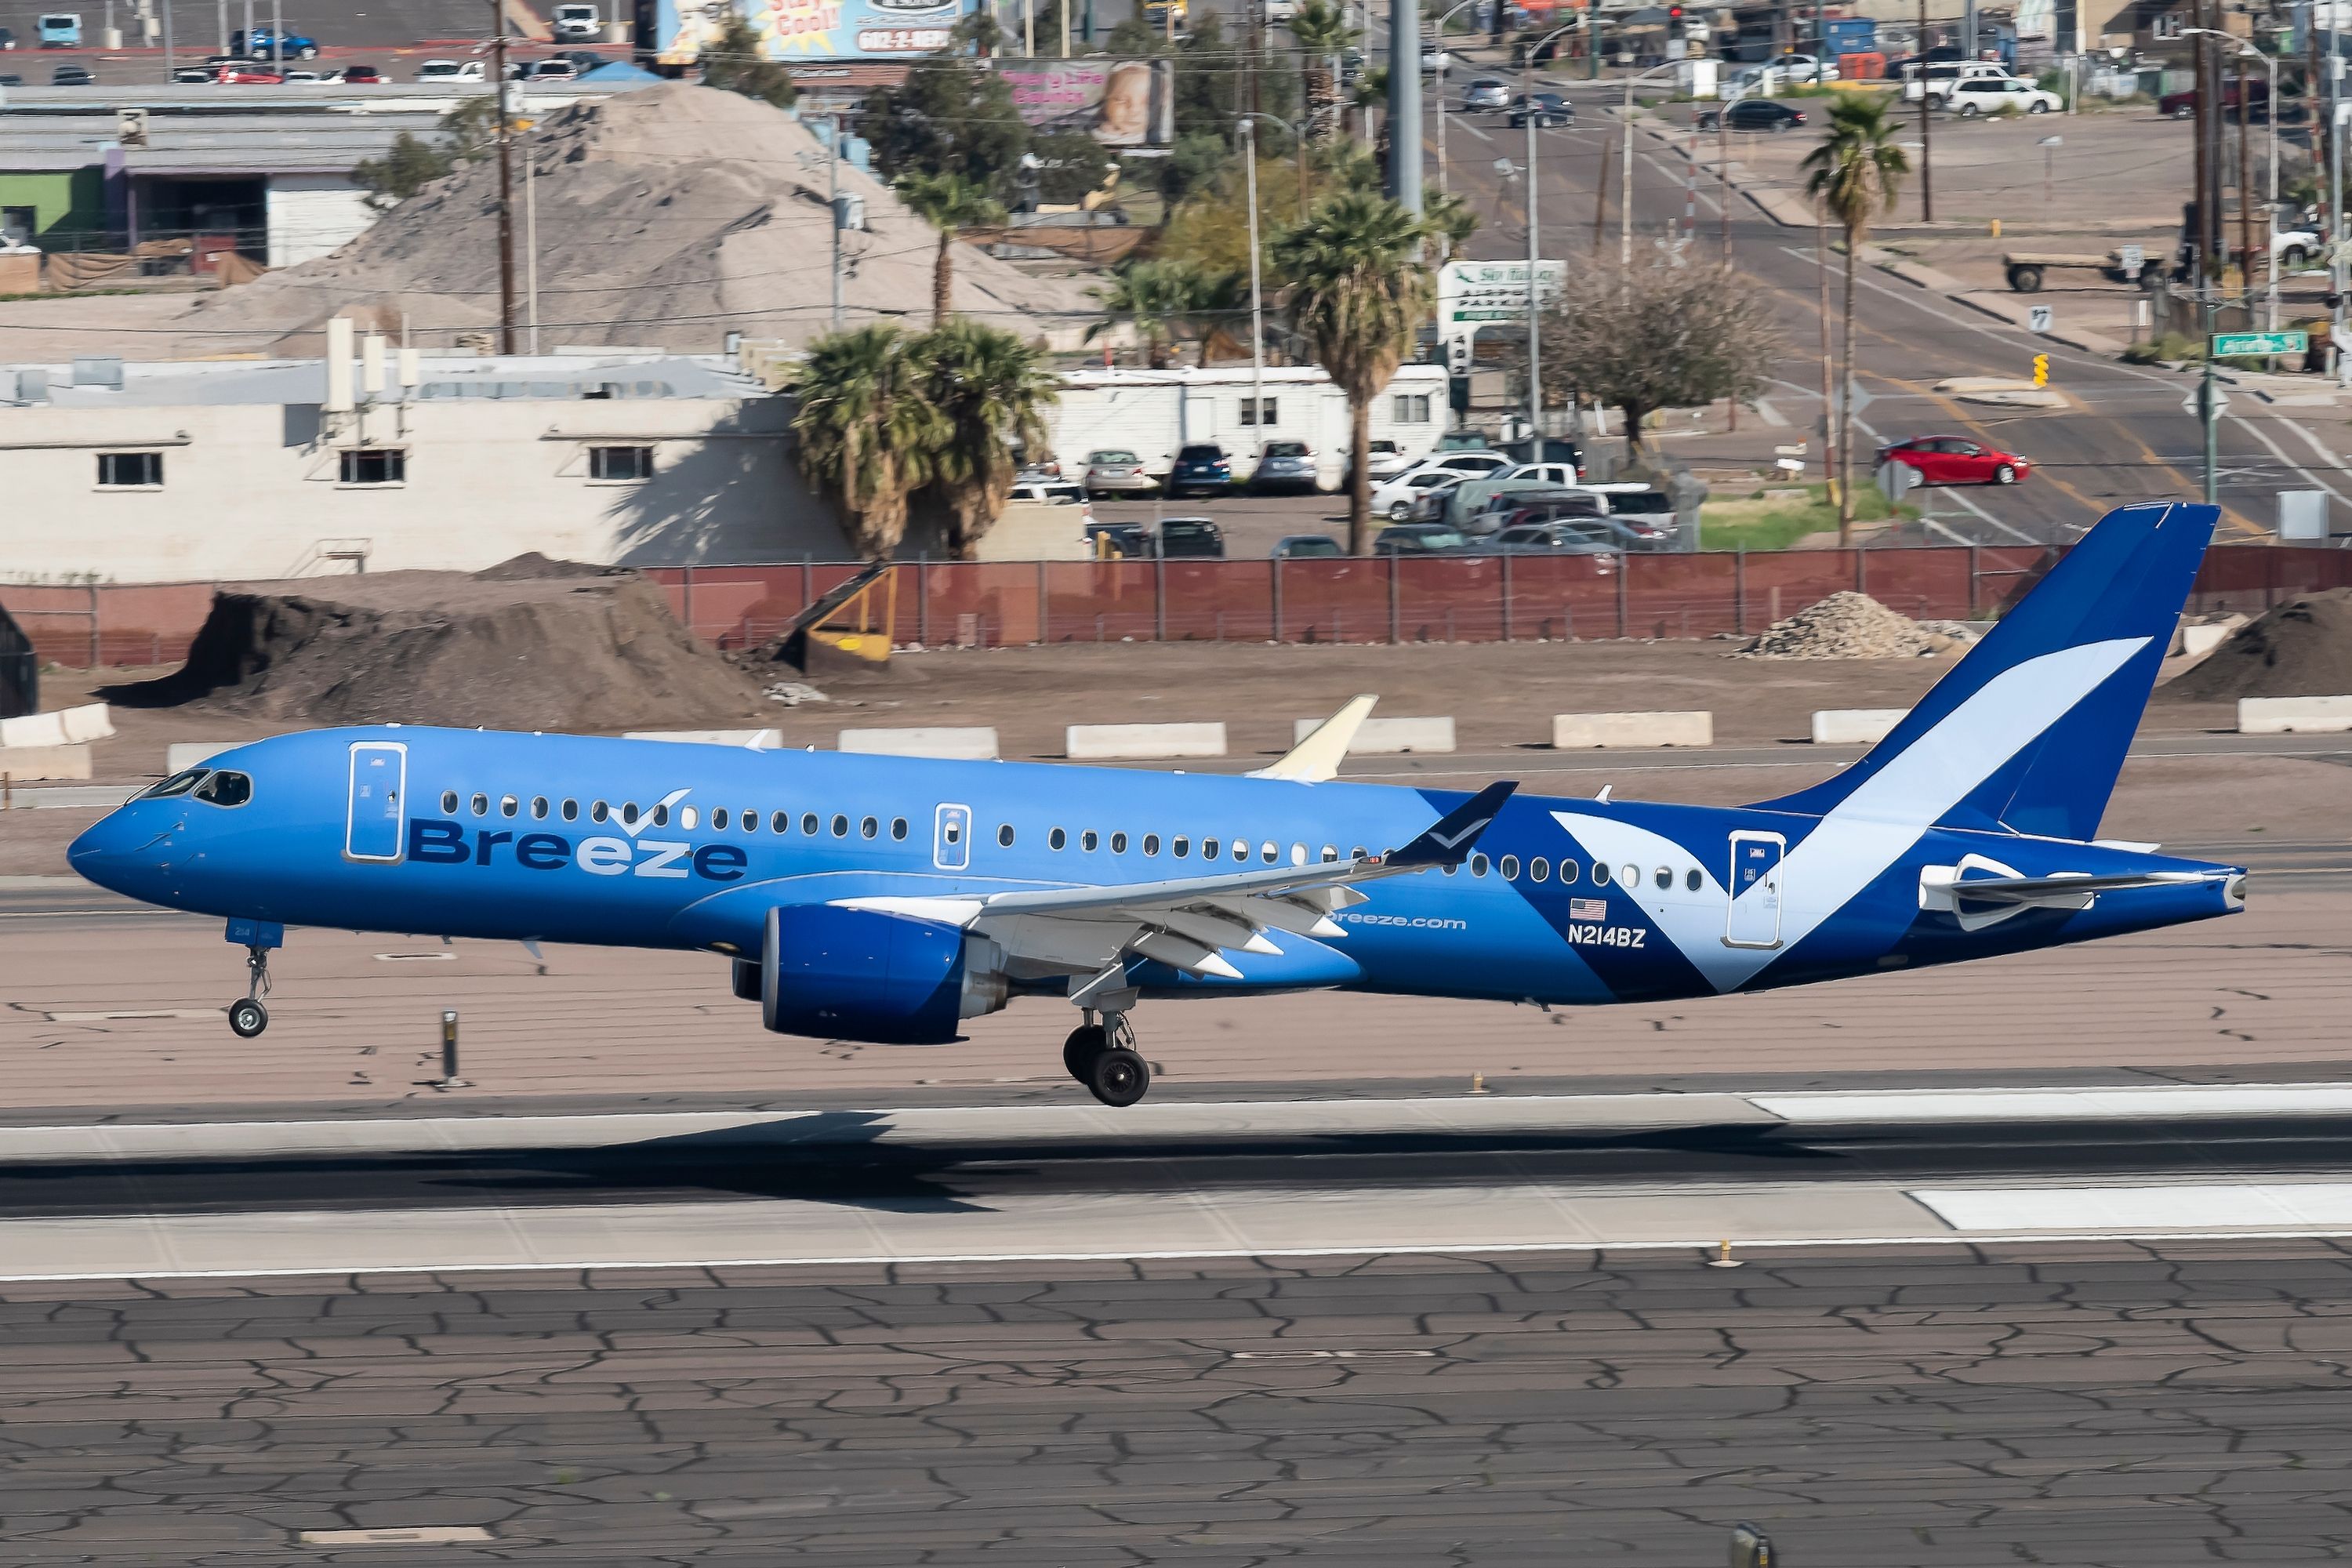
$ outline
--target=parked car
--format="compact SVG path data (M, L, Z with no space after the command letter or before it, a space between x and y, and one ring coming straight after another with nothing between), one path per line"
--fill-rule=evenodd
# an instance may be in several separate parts
M1232 483L1231 459L1221 447L1205 442L1182 446L1178 452L1166 484L1167 494L1173 497L1194 493L1223 493L1230 489Z
M314 59L320 55L320 46L316 39L292 34L278 38L268 29L256 28L249 34L242 29L230 34L230 52L246 58L276 61L287 58Z
M190 85L214 83L217 79L219 68L200 64L178 67L173 71L170 79L173 83Z
M36 20L39 47L44 49L80 47L82 42L81 19L79 14L57 13L39 15Z
M1613 517L1671 515L1676 510L1674 498L1664 492L1634 483L1607 483L1591 487L1606 498L1609 514Z
M1507 529L1568 519L1599 520L1606 515L1601 498L1588 492L1543 492L1512 491L1495 496L1488 509L1465 525L1465 531L1474 534L1497 534Z
M1963 119L2004 112L2037 115L2063 110L2064 102L2058 95L2037 89L2029 83L2016 78L1974 78L1955 82L1949 91L1935 101Z
M594 4L567 3L555 5L551 16L552 29L555 38L563 41L593 41L601 35L603 26L597 7Z
M1204 517L1167 518L1160 522L1158 543L1160 555L1165 558L1223 558L1225 552L1221 528L1211 519Z
M1009 500L1055 505L1087 506L1088 501L1083 488L1075 482L1056 480L1017 480L1008 492Z
M281 72L283 82L289 84L313 84L335 79L331 74L299 68L288 68Z
M1990 448L1968 437L1940 436L1916 437L1879 447L1878 460L1902 462L1918 473L1922 483L1935 485L1976 484L2011 485L2027 477L2032 464L2023 457Z
M1956 60L1930 64L1911 72L1904 79L1903 96L1906 101L1916 103L1924 95L1931 100L1942 99L1958 81L1969 79L2000 79L2011 75L2007 67L1998 62Z
M1464 88L1462 110L1466 112L1501 110L1507 107L1513 98L1507 84L1499 78L1486 76L1475 79Z
M575 80L582 74L572 60L560 57L552 57L538 60L531 68L529 78L531 81Z
M282 71L273 64L240 58L220 65L214 80L223 85L280 85L286 80Z
M1448 510L1456 491L1469 480L1469 476L1446 475L1440 481L1423 489L1416 495L1404 519L1394 521L1449 521Z
M1837 79L1837 62L1801 53L1791 53L1778 57L1767 63L1777 85L1795 85L1824 83Z
M1421 69L1425 74L1430 74L1449 71L1456 68L1457 62L1446 52L1433 46L1425 44L1422 52Z
M53 69L50 85L63 87L90 86L96 83L95 76L88 67L78 63L57 65Z
M1370 441L1367 467L1370 478L1376 483L1384 481L1403 472L1412 465L1395 440L1375 437Z
M1304 441L1276 440L1265 444L1250 481L1253 489L1261 491L1277 489L1313 490L1319 487L1317 460L1311 448Z
M1489 478L1514 465L1505 454L1482 449L1468 451L1439 451L1375 489L1370 499L1373 510L1400 521L1411 514L1413 502L1433 486L1454 482L1462 478Z
M1385 527L1373 540L1372 552L1382 555L1423 555L1468 553L1473 548L1469 540L1457 530L1441 523L1408 522Z
M1619 546L1594 520L1557 519L1513 524L1499 531L1485 547L1491 552L1511 554L1566 554L1601 557L1612 563L1620 553Z
M1279 560L1344 558L1344 549L1338 540L1323 534L1288 535L1278 541L1271 552L1272 558Z
M1158 489L1158 482L1146 472L1136 453L1126 449L1099 449L1088 454L1081 481L1087 495L1147 493Z
M1147 525L1138 522L1097 522L1089 521L1083 526L1090 554L1097 559L1150 559L1155 554L1155 545Z
M350 64L343 67L340 79L348 84L381 84L389 80L376 67L365 64Z
M1445 432L1439 437L1434 449L1437 454L1465 451L1488 451L1492 449L1486 435L1480 431L1469 429L1457 429Z
M1775 100L1750 98L1733 102L1727 109L1704 110L1697 116L1696 128L1702 131L1712 131L1727 125L1729 130L1775 132L1790 130L1807 123L1804 113Z
M1524 128L1532 115L1537 126L1569 126L1574 124L1574 105L1559 92L1538 91L1532 94L1517 95L1511 100L1508 123L1511 128Z
M1565 461L1521 462L1491 477L1507 479L1538 481L1570 488L1580 486L1583 476L1580 467L1576 463Z
M17 47L16 37L10 28L0 26L0 51L13 50Z
M415 79L420 82L444 81L452 82L482 82L487 80L487 67L481 60L431 59L419 66Z

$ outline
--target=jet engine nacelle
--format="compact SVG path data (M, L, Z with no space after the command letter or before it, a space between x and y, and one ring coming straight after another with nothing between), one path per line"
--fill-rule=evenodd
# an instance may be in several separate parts
M889 1044L940 1044L958 1039L960 1020L1000 1010L1008 998L1003 950L994 942L945 924L875 911L821 906L784 906L768 911L760 971L762 1024L772 1032Z

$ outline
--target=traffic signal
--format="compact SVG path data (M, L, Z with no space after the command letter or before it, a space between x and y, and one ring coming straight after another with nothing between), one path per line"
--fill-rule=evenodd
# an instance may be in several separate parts
M2049 356L2045 353L2040 353L2034 356L2033 364L2033 385L2037 388L2047 386L2049 376Z

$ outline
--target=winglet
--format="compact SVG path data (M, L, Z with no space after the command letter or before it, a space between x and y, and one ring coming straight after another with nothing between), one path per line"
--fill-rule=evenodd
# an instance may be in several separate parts
M1385 858L1384 864L1391 868L1458 865L1467 858L1480 836L1491 824L1517 786L1517 781L1499 781L1486 787L1412 841Z
M1247 776L1298 782L1322 782L1333 779L1358 730L1379 699L1376 694L1362 694L1353 698L1276 763Z

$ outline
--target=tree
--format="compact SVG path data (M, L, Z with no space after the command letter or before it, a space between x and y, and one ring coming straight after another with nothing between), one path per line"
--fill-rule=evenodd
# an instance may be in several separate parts
M768 58L759 35L740 12L729 7L718 37L702 49L699 59L702 84L770 103L780 109L790 107L796 100L797 89L786 67Z
M1177 259L1129 260L1114 269L1110 282L1091 291L1105 310L1105 318L1089 328L1085 340L1091 342L1124 320L1143 342L1150 369L1166 369L1169 357L1167 345L1181 325L1195 318L1202 309L1204 270L1197 263Z
M1842 95L1829 111L1830 125L1822 142L1803 159L1809 194L1843 230L1844 248L1841 386L1852 388L1853 371L1853 310L1857 254L1875 216L1894 206L1908 163L1881 100L1874 96ZM1851 544L1853 508L1850 481L1851 399L1841 396L1836 423L1836 484L1841 546Z
M892 181L908 173L958 174L1002 199L1010 194L1022 154L1030 149L1031 131L1014 108L1011 89L1001 74L966 58L937 54L914 62L902 84L870 93L854 129L872 145L876 171Z
M1623 269L1612 261L1569 268L1559 297L1539 321L1547 400L1556 404L1580 395L1622 413L1631 454L1639 451L1643 420L1659 408L1699 406L1720 398L1752 399L1765 391L1770 365L1780 351L1772 302L1756 281L1727 266L1685 263L1662 250L1651 249Z
M1478 228L1480 221L1475 212L1464 197L1442 191L1434 184L1425 184L1423 192L1424 221L1444 247L1441 261L1449 261L1457 258Z
M1301 58L1302 96L1307 126L1314 128L1315 140L1329 138L1339 128L1318 118L1337 111L1337 58L1360 41L1360 32L1348 24L1344 8L1333 0L1302 0L1288 24Z
M1288 311L1325 371L1348 397L1352 416L1349 548L1361 554L1368 544L1370 517L1369 430L1371 402L1390 382L1433 305L1434 280L1419 258L1430 231L1422 220L1391 200L1366 193L1349 192L1325 200L1302 222L1279 233L1269 248L1276 271L1289 284Z
M845 518L852 543L864 557L887 559L905 534L908 496L932 477L934 458L943 447L943 418L929 398L926 368L908 334L891 323L876 323L818 338L809 345L798 388L800 403L793 422L803 476L835 500Z
M900 176L894 188L908 205L940 230L933 278L933 325L944 325L950 312L954 244L961 229L1004 222L1006 209L972 181L958 174L910 172Z
M961 559L971 559L978 542L1001 517L1019 466L1013 447L1032 455L1042 452L1048 437L1043 411L1058 400L1058 378L1045 350L1008 331L957 318L917 340L910 352L926 367L925 391L939 418L938 447L930 472L950 510L949 543Z
M497 125L496 96L485 93L444 114L439 123L442 140L426 142L404 132L397 136L383 160L363 160L351 170L352 182L367 193L364 201L373 209L383 212L415 195L429 184L478 156L494 143Z

